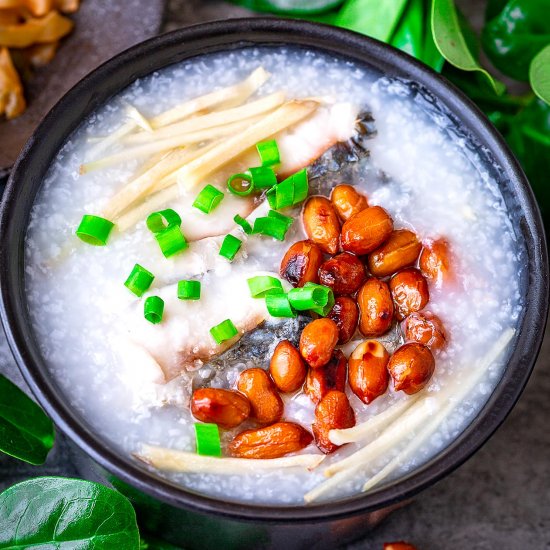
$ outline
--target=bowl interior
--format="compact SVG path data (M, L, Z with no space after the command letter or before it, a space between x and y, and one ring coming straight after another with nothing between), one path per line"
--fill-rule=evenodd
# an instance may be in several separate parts
M12 173L4 198L0 223L1 239L0 273L2 302L1 317L15 357L37 399L60 428L97 462L123 480L152 495L175 505L242 518L261 520L317 520L380 508L412 495L458 466L486 441L510 411L526 383L542 340L548 307L547 252L539 212L523 173L498 134L472 103L443 79L405 54L378 42L340 29L295 21L253 19L206 24L178 31L156 38L130 49L98 68L70 91L46 117L24 149ZM136 79L168 65L200 55L250 46L275 46L288 44L315 49L368 66L387 75L412 80L417 83L417 101L435 116L445 118L451 131L465 137L473 150L482 157L501 190L517 235L524 267L520 275L525 308L507 368L491 397L467 429L447 448L410 475L382 486L368 494L329 503L302 507L272 507L223 502L187 491L167 480L146 471L119 453L94 433L86 421L69 408L60 390L50 378L30 323L24 285L24 241L31 206L52 160L65 140L89 114Z

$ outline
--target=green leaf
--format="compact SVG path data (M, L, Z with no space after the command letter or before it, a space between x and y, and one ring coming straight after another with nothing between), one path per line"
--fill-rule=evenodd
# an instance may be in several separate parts
M0 374L0 451L31 464L36 465L43 464L54 442L54 430L52 421L47 417L40 407L16 386Z
M518 80L527 81L529 76L529 66L532 60L539 51L550 43L550 0L509 0L501 11L485 25L482 34L482 46L495 67L505 74Z
M465 20L459 18L453 0L434 0L432 6L431 25L435 43L439 51L446 60L454 66L464 71L476 71L483 75L494 89L496 93L502 93L506 90L504 84L493 78L478 62L475 55L471 50L472 32L468 27L464 27Z
M396 47L418 59L422 57L424 46L424 24L425 20L424 13L424 0L410 0L406 8L395 32L391 39L390 44Z
M344 0L230 0L235 4L256 11L298 16L302 15L306 16L323 13L334 9L341 4Z
M428 20L426 27L424 45L421 60L438 72L441 72L444 65L445 60L437 48L434 39L431 25ZM432 7L433 0L430 0L428 4L428 16L431 17Z
M335 20L335 25L349 29L369 36L385 42L389 41L393 34L404 11L407 4L407 0L347 0L340 10Z
M53 477L42 477L19 483L5 490L0 496L0 549L21 550L33 547L43 549L50 548L60 550L112 549L139 550L139 536L135 513L129 501L121 494L102 485L86 481Z
M485 11L485 21L489 21L501 13L508 1L509 0L488 0Z
M549 44L535 56L531 63L529 71L529 78L532 89L543 101L550 104L550 44Z

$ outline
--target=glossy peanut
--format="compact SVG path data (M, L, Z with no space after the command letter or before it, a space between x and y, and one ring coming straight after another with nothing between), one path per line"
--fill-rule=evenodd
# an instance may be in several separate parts
M294 286L301 287L307 282L318 282L318 272L319 268L323 262L323 253L318 245L308 240L295 242L285 254L281 262L280 269L280 275Z
M258 429L247 430L237 435L229 445L229 452L234 457L253 459L269 459L282 457L290 453L296 452L306 447L312 442L313 438L311 434L301 426L297 424L289 422L279 422L272 425Z
M387 241L393 230L393 221L387 212L382 208L378 206L371 206L351 216L344 224L342 228L341 239L342 248L346 251L359 255L369 254Z
M225 429L229 429L237 426L249 417L251 410L251 406L248 398L236 391L216 388L200 388L195 391L191 398L191 410L194 417L203 422L214 423Z
M449 243L446 239L442 239L432 240L425 242L419 259L419 267L423 275L429 280L434 283L437 288L441 287L444 283L452 281L453 276L452 269L451 252Z
M335 322L338 328L339 333L338 340L338 345L342 345L348 342L353 336L357 329L359 316L359 310L355 300L346 296L336 297L334 306L327 316L327 317Z
M333 320L326 318L320 318L309 323L303 330L300 339L300 353L311 368L320 368L328 363L337 344L339 335L338 327Z
M341 253L328 260L321 265L319 269L319 280L320 284L330 287L334 293L338 295L355 293L366 279L366 274L364 266L357 256L349 253Z
M390 355L382 344L375 340L366 340L357 346L349 358L348 381L351 389L357 397L367 404L371 403L372 401L386 392L389 381L389 374L387 368Z
M383 550L417 550L415 546L411 544L404 542L394 542L392 543L384 543Z
M330 200L325 197L319 196L315 196L308 199L303 210L303 221L304 229L309 239L318 245L324 253L335 254L338 250L339 246L340 228L340 222L337 214Z
M330 360L325 366L315 369L309 369L306 378L304 390L314 403L318 403L329 391L333 390L344 391L347 374L347 359L341 350L335 350Z
M312 425L312 429L316 444L321 451L326 454L334 452L339 446L332 443L329 438L329 432L333 429L343 429L355 426L355 415L344 392L334 390L327 393L318 404L315 410L315 419Z
M414 232L404 229L393 231L388 239L383 245L372 252L368 258L368 267L371 274L378 277L383 277L391 275L404 268L413 265L416 261L421 251L422 246Z
M423 275L416 268L406 268L393 276L390 281L389 285L394 305L395 313L398 320L402 320L413 312L419 311L425 307L429 300L429 291L427 282Z
M287 340L282 340L276 347L270 362L269 370L275 384L279 391L286 393L297 391L303 385L306 375L306 365L298 350Z
M435 314L425 311L417 312L411 314L403 321L402 328L404 336L407 341L411 341L426 345L433 352L440 351L446 346L447 340L447 335L443 323Z
M368 202L366 197L358 192L352 185L342 184L334 188L331 194L331 200L337 213L342 220L345 221L355 214L363 210L368 207Z
M253 368L243 371L239 377L237 385L237 389L247 397L251 406L251 418L262 424L270 424L280 420L284 411L284 405L275 385L266 371L260 368Z
M388 285L384 282L373 277L367 280L358 292L357 298L360 314L359 328L362 334L368 337L379 336L383 335L391 328L394 310L391 294Z
M388 366L388 370L393 381L395 390L399 391L401 390L408 394L413 394L421 390L428 382L433 374L435 367L435 361L432 353L427 346L415 342L405 344L396 350L390 359Z

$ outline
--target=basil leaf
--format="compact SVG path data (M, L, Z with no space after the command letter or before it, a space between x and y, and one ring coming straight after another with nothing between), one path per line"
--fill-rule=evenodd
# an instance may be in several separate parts
M340 10L335 20L334 24L369 36L385 42L389 41L393 34L404 11L407 4L407 0L347 0Z
M540 98L550 104L550 43L545 48L538 53L532 60L529 71L529 78L532 89Z
M389 43L416 58L421 59L424 47L424 23L425 19L424 12L424 0L410 0L407 6L395 32Z
M493 78L486 70L481 67L476 58L476 52L472 50L472 39L473 35L464 18L459 19L453 0L434 0L432 5L431 24L435 43L442 56L451 64L464 71L476 71L483 75L494 89L496 93L502 93L506 90L504 84Z
M54 430L52 422L45 414L40 407L15 385L0 374L0 451L31 464L36 465L43 464L54 442Z
M529 65L531 61L540 50L550 43L550 0L509 0L500 13L486 24L482 33L482 43L485 51L495 67L505 74L518 80L527 81L529 74Z
M59 550L113 548L128 550L139 550L139 536L135 513L128 499L119 493L102 485L81 480L52 477L42 477L33 479L14 485L0 494L0 549L21 550L31 547L54 548Z

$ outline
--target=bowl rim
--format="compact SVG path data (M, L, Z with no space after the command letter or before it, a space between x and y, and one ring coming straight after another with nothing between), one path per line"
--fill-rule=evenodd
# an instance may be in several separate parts
M213 514L239 520L269 522L311 522L331 520L381 509L411 497L457 468L485 443L510 412L527 382L541 345L548 311L548 258L543 224L533 193L520 166L495 128L469 99L441 76L401 51L373 39L347 30L309 22L276 18L247 18L205 23L166 33L133 46L104 63L75 85L48 113L26 144L13 169L3 197L0 215L0 316L10 347L27 383L41 405L59 428L102 468L147 494L176 507ZM60 391L45 373L38 347L33 341L24 294L24 236L30 207L54 153L84 117L135 79L178 61L197 55L251 45L294 45L313 48L368 64L391 74L414 80L431 92L492 155L506 175L521 214L519 229L524 235L529 262L526 308L521 328L504 374L489 400L460 436L449 446L421 467L405 477L364 495L307 506L273 506L247 504L220 500L188 491L145 471L116 453L103 441L88 431L71 412Z

